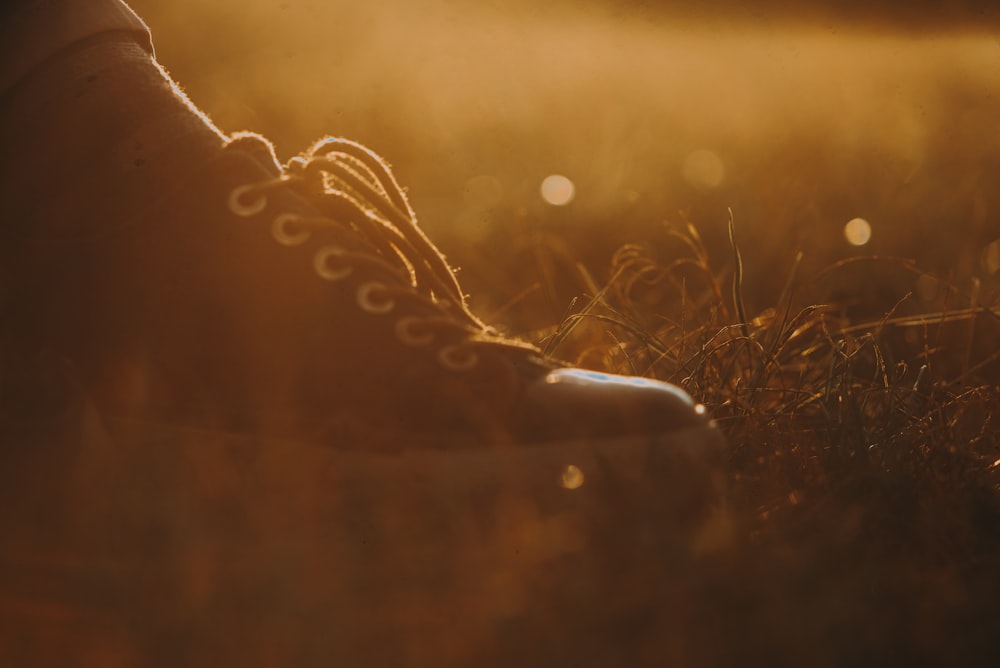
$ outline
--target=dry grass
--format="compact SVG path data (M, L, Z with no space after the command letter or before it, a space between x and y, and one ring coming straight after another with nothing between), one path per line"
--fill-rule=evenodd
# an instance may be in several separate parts
M662 378L678 383L708 406L730 439L729 490L739 538L733 550L695 575L705 604L692 626L716 629L729 648L762 665L993 665L1000 598L1000 374L1000 317L996 292L983 291L989 277L971 277L964 286L944 284L937 310L924 312L909 297L884 305L884 316L872 319L854 317L850 300L811 302L808 296L834 289L866 263L893 264L917 275L925 275L911 262L890 258L859 258L838 262L815 276L798 276L798 255L782 291L760 312L746 312L744 290L755 277L742 275L738 242L722 268L715 266L695 227L688 225L663 230L674 242L662 257L641 246L624 246L615 256L607 285L575 307L545 338L551 351L584 364Z
M754 665L996 665L1000 612L1000 242L997 230L997 51L992 34L900 34L823 22L803 31L729 23L702 31L623 12L613 18L512 3L399 2L364 5L134 0L153 26L162 60L226 129L257 129L272 137L286 156L322 133L335 132L370 143L394 163L430 233L458 265L480 315L585 366L663 378L681 385L711 409L730 440L729 481L737 544L664 593L690 605L680 612L665 607L645 628L688 639L702 663ZM686 183L682 167L693 151L714 150L725 164L726 180L713 190ZM574 178L580 197L566 209L546 208L536 195L540 179L556 171ZM868 258L843 245L842 225L854 215L869 218L875 230ZM479 202L472 186L484 177L498 189L497 201ZM725 222L728 206L736 213L731 244Z

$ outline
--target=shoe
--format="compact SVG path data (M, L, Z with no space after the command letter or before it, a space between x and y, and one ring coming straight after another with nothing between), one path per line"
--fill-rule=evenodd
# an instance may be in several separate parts
M656 610L690 610L682 585L693 554L724 537L723 439L712 421L681 389L665 383L569 368L525 343L500 336L471 313L448 262L421 232L409 203L383 160L355 142L326 138L282 167L267 140L250 134L224 139L199 123L164 82L154 83L156 120L106 118L116 106L99 98L106 82L138 107L132 83L117 85L123 52L139 64L145 53L132 47L95 43L73 57L73 87L58 88L57 61L29 84L45 104L1 106L6 184L0 192L4 212L3 351L21 363L0 366L1 516L0 603L13 623L0 625L0 655L13 646L25 666L87 663L180 664L340 663L346 665L522 665L582 662L636 645L629 634ZM42 111L89 106L98 120L49 128Z
M12 219L33 221L49 233L22 228L7 322L20 346L43 348L70 361L99 408L108 415L276 437L393 449L478 447L483 445L656 439L690 430L695 440L718 443L717 432L704 412L682 390L666 383L568 368L530 345L498 335L471 313L451 267L419 228L410 205L384 160L363 146L343 139L324 139L282 167L268 141L247 133L222 141L210 131L196 143L189 139L200 121L184 107L144 124L137 111L120 123L102 122L109 154L120 159L104 174L102 153L81 153L79 132L51 133L68 145L58 160L22 172L51 168L52 182L23 182L3 199L14 202ZM115 72L78 77L77 101L113 113L91 85L115 77ZM163 148L153 156L143 147L157 139ZM175 150L168 138L172 128L178 132ZM4 128L14 142L18 127ZM36 150L23 160L39 163ZM34 187L33 199L17 195ZM49 212L40 222L37 209Z
M129 295L130 301L107 309L109 321L117 310L131 313L150 384L164 380L165 418L212 422L230 431L261 430L266 434L310 440L374 440L406 449L408 441L446 447L648 437L690 429L712 429L709 420L682 390L664 383L567 368L526 344L496 335L469 311L452 269L416 225L414 214L384 162L362 146L342 139L325 139L283 169L275 163L269 143L251 134L232 140L212 162L164 198L188 204L175 219L194 222L191 234L161 222L151 229L145 217L130 227L128 254L139 263L131 275L159 278Z

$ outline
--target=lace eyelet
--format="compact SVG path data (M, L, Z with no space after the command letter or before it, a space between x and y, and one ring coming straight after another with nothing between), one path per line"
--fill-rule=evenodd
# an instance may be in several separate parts
M429 332L418 333L414 331L414 326L419 326L422 319L415 317L405 317L398 320L395 324L395 332L396 336L403 344L413 347L419 347L426 346L432 343L434 339L433 333Z
M272 234L277 241L283 245L288 246L295 246L300 245L309 239L310 233L306 230L301 230L297 233L290 233L288 230L288 225L301 219L296 214L281 214L274 219L272 226Z
M243 202L243 197L248 194L252 193L254 189L254 185L244 185L235 188L231 191L228 200L228 206L231 212L242 217L251 217L263 211L267 204L267 199L265 195L258 195L256 199L249 203Z
M349 265L343 266L339 268L331 268L327 262L332 257L344 257L348 252L338 246L326 246L317 252L314 259L314 267L318 275L328 281L338 281L343 279L352 273L354 268Z
M380 302L373 300L373 293L386 290L386 286L379 282L370 282L362 284L358 289L357 294L357 302L361 309L369 313L377 315L385 314L391 312L395 306L395 301L390 298Z
M438 360L446 369L456 372L461 372L470 371L478 365L479 359L475 353L468 350L459 345L451 345L443 348L439 351L437 356Z

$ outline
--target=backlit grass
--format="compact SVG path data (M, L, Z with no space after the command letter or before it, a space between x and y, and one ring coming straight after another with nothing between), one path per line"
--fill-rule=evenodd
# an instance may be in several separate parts
M799 27L661 24L622 11L612 18L531 6L461 8L458 3L384 3L349 8L337 4L136 2L152 25L161 58L224 128L258 130L274 138L285 158L323 133L343 134L370 144L394 164L428 230L456 265L482 317L564 359L589 367L661 378L679 384L707 406L727 435L732 543L662 590L689 604L682 612L663 605L643 620L645 633L686 639L694 662L751 665L996 665L1000 627L1000 300L1000 145L995 127L1000 107L1000 60L995 39L984 30L914 36L826 23ZM555 207L538 194L544 179L556 173L572 180L574 197Z

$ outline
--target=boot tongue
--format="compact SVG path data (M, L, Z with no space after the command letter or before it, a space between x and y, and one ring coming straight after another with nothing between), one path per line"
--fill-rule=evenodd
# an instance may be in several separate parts
M241 152L245 154L273 177L279 176L282 172L281 166L272 143L264 137L256 133L248 132L242 132L231 135L224 149L227 153L236 153Z

